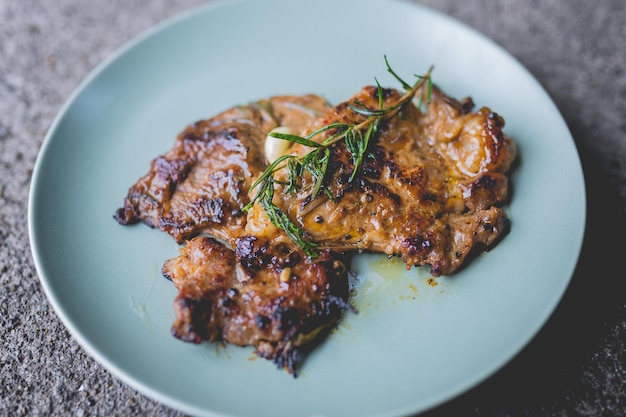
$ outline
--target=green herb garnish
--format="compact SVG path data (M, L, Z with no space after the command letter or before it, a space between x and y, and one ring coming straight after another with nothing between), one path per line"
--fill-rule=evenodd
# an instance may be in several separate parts
M363 122L356 124L337 122L326 125L310 133L304 137L285 133L271 132L270 136L312 148L305 156L283 155L270 164L257 180L252 185L250 190L259 189L250 202L244 207L244 211L248 210L257 202L261 205L271 222L286 233L288 237L301 247L308 257L315 259L318 255L316 250L317 244L306 239L304 232L290 220L286 213L273 203L275 184L285 185L284 193L296 193L301 187L299 180L306 171L310 174L313 182L307 199L311 200L323 193L329 198L334 199L325 181L331 154L330 146L342 140L350 153L353 168L349 179L350 183L355 179L367 154L369 145L377 133L381 120L392 118L421 91L419 107L424 101L429 102L432 94L431 67L424 76L415 75L417 80L412 86L399 77L390 66L386 56L384 56L387 71L400 83L406 92L393 104L387 107L383 106L383 89L376 79L379 97L378 108L371 109L356 99L349 107L353 111L367 117ZM286 167L288 171L288 181L277 181L274 176L277 171ZM334 130L332 134L320 142L315 142L313 138L328 130Z

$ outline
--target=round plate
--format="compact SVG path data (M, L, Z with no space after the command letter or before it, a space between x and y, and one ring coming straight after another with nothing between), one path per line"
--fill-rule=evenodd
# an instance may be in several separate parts
M79 87L57 117L44 142L33 176L29 212L30 236L36 266L46 292L59 317L86 351L115 375L148 396L187 413L208 416L398 416L423 411L466 391L503 366L531 340L556 307L574 271L582 241L585 218L585 197L582 171L572 138L554 103L528 71L499 46L462 24L429 9L403 2L367 0L293 2L286 0L215 3L165 22L121 49L99 67ZM250 349L214 344L190 345L170 336L175 288L159 274L163 261L177 255L178 247L168 235L144 226L122 227L112 219L128 188L149 169L150 160L172 147L176 134L190 123L230 107L271 95L317 93L337 104L377 78L383 86L400 87L385 70L384 55L398 74L409 80L434 65L434 81L449 95L460 98L470 94L478 106L488 106L506 118L506 132L518 142L520 161L512 176L513 198L507 209L512 222L511 233L491 251L478 257L457 275L431 280L425 268L406 271L400 263L373 256L360 256L353 264L360 286L354 302L360 314L349 314L305 362L298 379L292 377L265 360L255 359Z

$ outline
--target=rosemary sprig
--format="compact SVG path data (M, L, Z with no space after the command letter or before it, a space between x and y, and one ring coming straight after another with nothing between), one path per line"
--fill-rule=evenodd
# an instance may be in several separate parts
M290 220L286 213L273 203L275 184L285 185L285 193L295 193L301 190L300 178L306 171L311 175L312 181L307 199L311 200L323 192L328 198L334 199L325 182L331 154L330 146L342 140L350 153L353 166L349 181L354 181L362 165L372 139L377 133L381 120L392 118L408 103L412 101L421 89L419 107L424 101L429 102L432 94L431 67L424 76L415 75L417 81L412 86L399 77L391 67L386 56L384 58L387 70L401 85L406 92L392 105L384 107L382 87L376 79L379 100L377 108L371 109L357 100L349 106L351 110L367 118L359 124L335 122L324 126L303 137L296 135L274 132L270 136L312 148L305 156L283 155L270 164L252 185L249 191L258 188L257 193L245 207L244 211L248 210L257 202L261 205L271 222L286 233L288 237L301 247L308 257L314 258L318 256L316 250L317 244L306 239L305 232ZM288 181L275 180L275 172L286 167L288 172ZM334 131L321 142L315 142L313 138L327 131Z
M316 244L305 239L303 231L290 220L285 212L273 204L274 188L274 181L264 181L259 192L255 198L261 205L271 222L285 232L289 238L299 245L310 258L318 257L315 251Z

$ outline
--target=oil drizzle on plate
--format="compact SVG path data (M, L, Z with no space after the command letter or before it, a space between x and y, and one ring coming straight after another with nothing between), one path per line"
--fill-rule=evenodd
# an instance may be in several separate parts
M351 289L351 300L352 304L360 314L367 314L368 310L382 308L403 301L412 301L443 292L443 283L431 276L428 268L423 267L406 269L406 264L398 258L389 258L384 255L369 255L357 255L352 261L350 277ZM432 291L437 286L437 292Z

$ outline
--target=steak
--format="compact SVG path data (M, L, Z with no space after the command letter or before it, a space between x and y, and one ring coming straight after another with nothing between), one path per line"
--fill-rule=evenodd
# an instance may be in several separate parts
M409 269L414 266L428 266L433 277L456 272L473 256L492 247L507 233L510 224L503 206L509 199L508 174L516 157L515 142L503 132L505 119L485 106L475 111L472 99L454 100L434 85L428 104L408 102L392 117L382 118L359 164L344 140L328 146L328 160L323 173L323 193L311 193L319 178L307 170L295 175L286 163L275 170L270 202L316 251L312 255L269 215L266 207L254 198L255 182L269 166L261 149L268 132L282 125L301 137L320 131L309 139L319 143L337 134L341 127L324 129L335 124L358 125L369 117L355 110L354 103L369 109L391 106L402 97L398 90L367 86L348 100L331 108L320 96L279 96L236 107L187 127L177 137L173 149L152 161L149 172L132 186L115 218L123 225L141 222L170 234L182 246L179 256L166 261L161 271L179 291L174 304L176 316L172 334L185 342L222 341L241 346L252 346L260 357L266 358L295 375L300 355L337 323L344 311L350 309L346 266L352 253L375 252L400 257ZM311 143L298 142L287 151L289 155L304 157L311 152Z
M333 251L371 251L401 257L408 266L429 265L433 276L454 273L471 253L488 248L506 232L508 225L507 215L501 207L508 198L508 172L516 154L514 142L503 133L504 119L486 107L472 113L472 100L456 101L434 87L429 105L424 113L414 104L406 105L398 115L382 123L369 146L370 154L365 158L353 181L349 181L354 166L345 143L336 143L330 147L331 155L325 179L326 189L330 196L322 193L311 199L312 175L303 173L297 192L286 192L288 169L278 171L274 204L287 213L306 234L308 240ZM358 102L371 109L379 106L378 88L367 87L349 100L336 106L318 120L313 129L339 122L356 125L364 121L366 117L354 111L348 104ZM256 205L248 217L246 231L270 239L280 230L268 226L268 219L263 209ZM401 97L397 90L383 90L385 104L396 102ZM311 151L309 147L296 143L291 150L292 154L303 155ZM332 128L314 139L319 142L336 133Z
M164 276L172 280L179 292L174 303L176 318L172 328L173 335L186 342L222 341L241 346L254 346L257 355L270 360L296 375L299 356L322 334L335 324L348 305L348 284L343 263L326 250L315 259L303 258L301 252L292 250L286 245L274 245L252 236L237 239L234 251L212 238L202 236L191 239L181 250L181 255L165 262L162 271Z
M295 132L304 131L309 124L328 109L328 104L322 97L311 95L299 96L280 96L258 101L245 106L238 106L223 112L211 119L199 121L185 128L177 137L172 150L152 160L149 172L129 189L122 208L118 209L114 217L123 225L141 222L168 233L179 243L201 233L208 233L232 244L237 236L241 235L246 223L246 216L243 209L249 201L248 193L251 183L266 167L263 151L263 142L268 132L279 125L288 127Z

